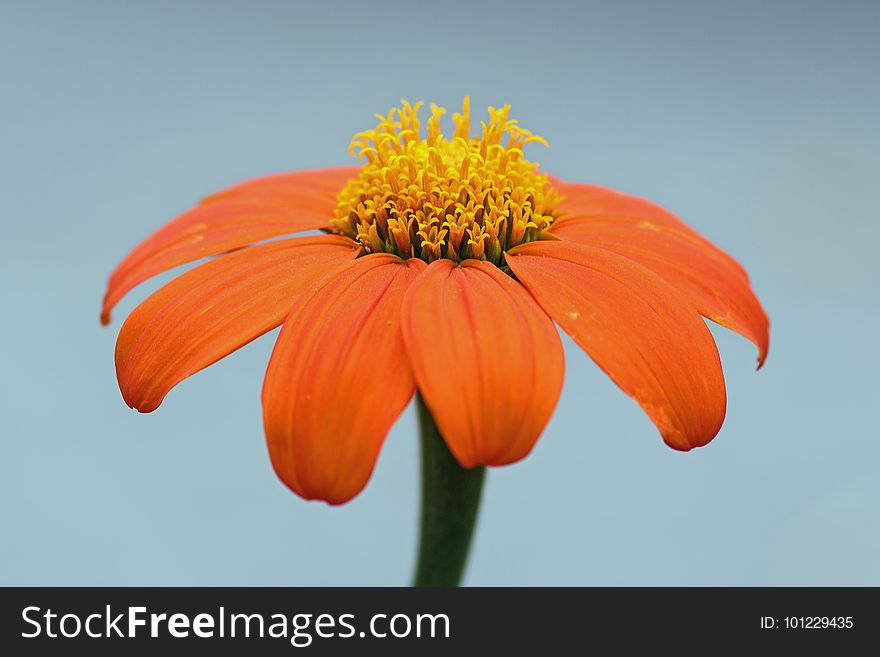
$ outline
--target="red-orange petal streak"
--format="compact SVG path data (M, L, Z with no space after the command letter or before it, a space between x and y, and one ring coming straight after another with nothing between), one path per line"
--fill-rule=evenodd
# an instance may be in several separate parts
M638 402L658 428L667 444L680 451L707 444L718 432L725 416L726 402L725 386L718 352L708 328L690 302L657 274L627 258L603 249L559 241L541 241L518 246L506 255L511 269L547 312L594 360L624 391Z
M424 261L412 259L406 262L391 254L367 255L342 268L321 287L303 298L285 321L268 366L263 392L264 422L271 462L282 481L302 497L341 504L355 496L367 483L388 430L412 397L415 387L400 330L400 310L403 296L413 279L426 267Z
M459 266L448 260L437 260L410 287L404 302L403 332L418 387L451 451L462 466L501 465L517 461L529 453L549 419L558 399L564 375L564 358L559 336L552 322L523 287L492 264L474 260L466 260Z
M274 237L328 226L335 206L335 197L353 171L350 167L300 172L272 176L242 183L210 197L199 205L183 213L142 242L125 258L111 275L102 305L101 321L109 324L111 310L120 299L135 286L153 276L176 266L205 257L222 253Z
M124 323L117 340L116 365L120 389L128 405L145 413L158 407L170 389L185 378L209 365L280 324L289 312L297 294L320 281L339 264L356 256L359 246L345 237L327 235L279 240L237 251L198 266L170 282L148 298L134 310Z

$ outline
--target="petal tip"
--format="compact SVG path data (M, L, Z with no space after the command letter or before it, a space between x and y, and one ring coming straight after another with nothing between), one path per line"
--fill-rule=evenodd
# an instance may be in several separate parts
M763 367L766 361L768 354L768 346L764 346L760 351L758 356L757 361L756 371L760 371Z
M164 400L164 396L157 399L154 397L150 397L145 394L142 386L140 390L136 385L131 386L123 381L123 379L117 376L120 392L124 402L130 408L142 414L150 413L158 409Z
M161 401L141 401L139 404L137 401L131 402L133 401L126 400L127 405L141 414L146 414L151 413L158 409L162 402Z
M279 480L285 487L307 502L322 503L332 507L338 507L347 504L360 494L366 486L367 481L354 489L350 486L340 486L326 482L322 482L316 485L314 483L303 485L293 472L288 472L282 464L276 463L270 450L270 461Z
M705 447L715 439L720 431L723 421L723 416L721 423L701 435L687 435L678 430L674 430L673 432L661 431L661 435L666 445L678 452L689 452L697 448Z

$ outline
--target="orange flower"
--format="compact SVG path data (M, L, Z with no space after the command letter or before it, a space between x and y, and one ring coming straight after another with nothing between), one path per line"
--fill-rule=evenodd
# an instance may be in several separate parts
M365 486L389 428L418 389L455 458L464 467L513 463L529 454L555 407L564 377L563 351L554 321L649 415L670 447L683 451L706 444L718 433L726 412L725 386L716 345L701 315L742 334L759 348L759 368L768 349L768 320L740 265L669 212L648 201L603 188L551 178L523 157L523 145L540 139L508 118L509 108L493 109L477 137L471 136L467 98L450 139L439 131L443 109L433 105L424 138L417 115L421 103L392 110L373 130L355 135L350 150L364 159L363 166L283 174L247 181L212 196L160 229L131 252L110 277L101 319L109 323L111 308L133 287L164 270L209 256L220 256L183 273L140 304L123 324L115 350L118 379L125 402L144 413L156 409L172 386L282 323L263 387L264 425L273 466L284 483L305 498L343 504ZM325 234L271 240L315 228Z

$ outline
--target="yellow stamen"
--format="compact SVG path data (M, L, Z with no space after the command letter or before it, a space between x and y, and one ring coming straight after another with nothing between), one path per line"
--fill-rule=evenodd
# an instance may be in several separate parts
M470 137L469 98L465 97L461 112L453 115L455 129L451 141L445 138L439 125L446 110L433 104L427 124L427 140L422 139L418 114L421 102L392 109L387 116L375 115L379 122L375 129L355 134L348 151L366 160L357 177L349 182L339 195L330 230L359 241L367 252L390 252L405 258L414 257L430 262L443 257L456 261L475 258L502 264L503 252L519 244L541 239L554 220L553 210L559 199L546 175L537 172L537 165L524 159L522 147L531 142L548 143L508 118L510 107L489 108L489 123L483 122L481 137Z

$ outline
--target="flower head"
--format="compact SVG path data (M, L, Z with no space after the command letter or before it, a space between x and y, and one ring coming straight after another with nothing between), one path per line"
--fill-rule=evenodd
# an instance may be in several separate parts
M160 229L130 253L110 277L101 317L106 324L115 303L137 284L174 266L217 255L166 284L133 311L121 329L116 348L117 375L125 402L143 412L155 410L172 386L282 323L263 386L264 425L272 463L281 480L303 497L342 504L365 486L388 430L418 389L455 458L465 467L508 464L529 454L557 403L564 372L563 352L554 321L646 412L670 447L683 451L708 443L719 431L726 411L725 386L717 349L701 314L747 337L759 348L759 367L767 353L769 323L740 265L669 212L648 201L592 185L564 182L546 175L524 157L523 146L544 141L509 119L509 108L493 109L474 137L466 98L449 139L440 130L443 109L432 105L425 135L418 119L420 103L391 110L374 129L354 136L350 151L364 160L362 166L281 174L244 182L212 196ZM323 235L283 237L317 228Z
M455 131L448 141L439 128L445 109L432 104L426 139L420 134L418 113L421 103L392 110L373 130L355 135L349 150L368 161L340 193L331 230L360 242L368 253L388 252L404 258L418 257L428 263L444 257L457 262L472 259L484 260L503 267L503 254L512 247L539 239L552 223L558 196L546 175L537 171L537 166L524 159L522 147L532 141L547 143L508 118L510 107L489 108L490 118L478 137L470 138L469 99L465 99L461 114L454 114Z

